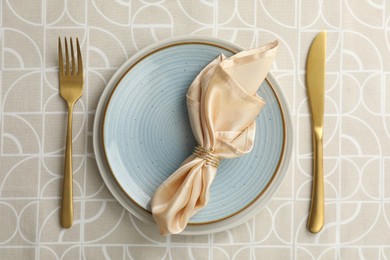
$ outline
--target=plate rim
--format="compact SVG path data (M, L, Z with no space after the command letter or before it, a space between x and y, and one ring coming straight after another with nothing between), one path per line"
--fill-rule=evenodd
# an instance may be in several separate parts
M118 201L123 206L139 219L144 220L140 215L126 207L119 201L118 196L107 184L107 177L102 174L103 163L101 159L104 159L110 174L116 185L127 198L131 200L132 204L142 211L147 215L152 213L140 205L129 195L120 183L114 173L109 162L104 144L104 125L108 108L113 95L118 86L125 76L140 62L151 55L165 49L175 46L187 44L202 44L221 48L236 53L244 49L232 43L210 37L183 37L174 37L163 41L157 42L143 49L135 54L118 68L106 85L98 104L95 117L93 136L93 143L95 156L101 144L99 155L103 149L103 158L97 159L98 167L104 182L112 194ZM288 135L291 137L292 128L291 115L287 105L283 106L282 101L286 101L282 92L276 91L275 86L277 82L269 72L265 80L266 80L271 88L277 100L281 112L283 127L283 144L278 163L271 178L259 194L246 205L233 213L218 219L210 221L190 223L183 233L193 234L194 232L185 232L189 229L199 229L199 227L206 226L222 222L248 210L262 198L264 194L271 193L271 197L275 192L270 190L270 187L275 186L275 180L279 175L282 180L287 170L281 171L282 166L287 163L287 168L291 157L292 141L292 137L290 147L288 150ZM206 228L207 232L201 230L197 230L195 233L210 233ZM96 144L100 136L100 145ZM235 220L234 227L242 222L238 223ZM99 127L101 131L100 135L98 132ZM152 217L151 222L155 223ZM278 184L276 188L280 188ZM100 112L103 108L103 113ZM269 199L264 202L269 202Z

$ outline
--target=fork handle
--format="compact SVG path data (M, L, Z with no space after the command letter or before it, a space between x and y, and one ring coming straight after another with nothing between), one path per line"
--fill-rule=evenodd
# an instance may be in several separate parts
M61 214L61 226L65 228L71 228L73 221L73 188L72 181L73 183L72 153L72 122L73 108L73 104L68 104L68 116L67 129L66 142L65 159L65 163L63 181L62 201Z
M313 135L313 177L312 192L310 209L308 221L307 225L310 232L315 233L319 232L322 228L324 224L324 217L325 213L324 204L324 185L323 162L323 143L322 134L318 134L314 132Z

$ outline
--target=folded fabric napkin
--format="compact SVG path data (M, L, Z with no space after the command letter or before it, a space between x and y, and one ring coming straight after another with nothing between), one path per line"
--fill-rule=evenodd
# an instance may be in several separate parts
M216 174L220 159L237 157L252 151L255 135L255 120L265 103L263 99L258 95L257 91L267 74L275 56L279 41L275 41L258 48L238 53L227 59L221 54L202 70L192 83L187 93L187 104L192 130L198 144L193 153L183 163L156 191L151 201L152 214L160 229L160 234L165 235L170 233L177 234L184 230L190 218L198 211L207 204L210 186Z

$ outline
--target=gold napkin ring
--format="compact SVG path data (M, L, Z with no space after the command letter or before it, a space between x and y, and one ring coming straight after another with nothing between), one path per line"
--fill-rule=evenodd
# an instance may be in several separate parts
M208 150L204 148L199 145L197 145L194 150L193 153L196 157L206 160L206 165L210 165L216 168L218 168L220 159L219 157L213 154L213 150Z

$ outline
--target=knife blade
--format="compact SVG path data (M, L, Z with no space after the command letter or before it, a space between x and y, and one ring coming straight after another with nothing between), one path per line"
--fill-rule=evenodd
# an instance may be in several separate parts
M325 213L324 204L324 185L323 162L323 136L324 114L325 79L326 46L326 32L320 32L315 38L312 43L307 57L306 70L306 82L309 101L309 105L311 113L312 132L313 144L313 176L311 200L310 209L307 226L309 231L313 233L319 232L322 228L324 224Z

